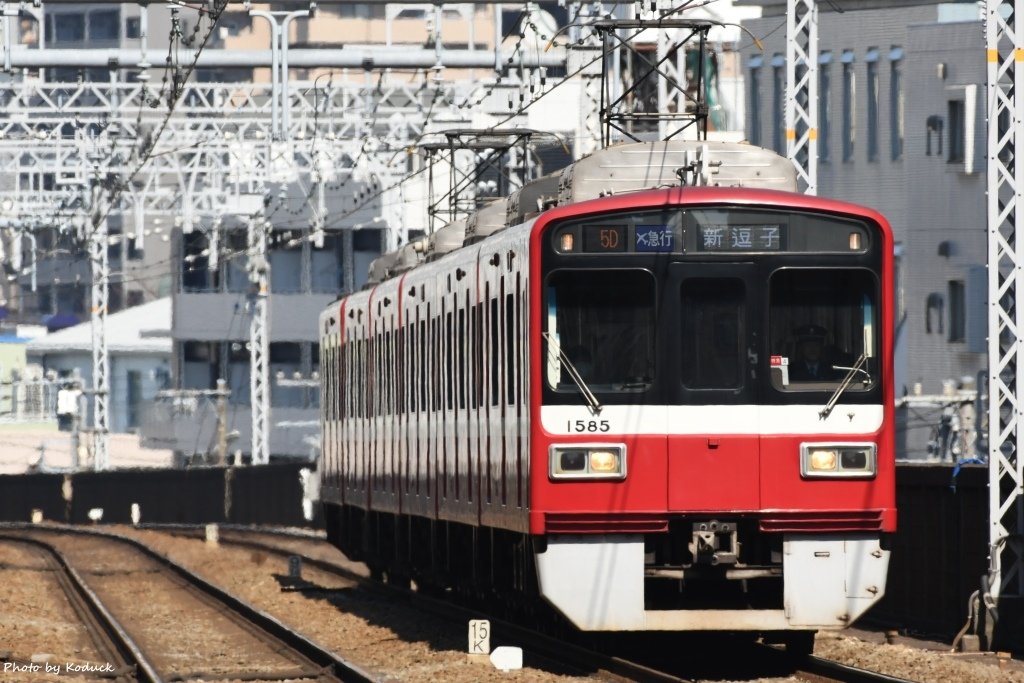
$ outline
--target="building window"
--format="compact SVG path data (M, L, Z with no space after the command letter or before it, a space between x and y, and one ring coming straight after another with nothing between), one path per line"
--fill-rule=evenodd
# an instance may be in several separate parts
M141 305L144 303L144 292L140 290L130 290L127 292L126 299L127 307L133 307Z
M818 97L819 103L818 116L819 120L818 157L819 161L827 163L830 159L830 152L831 86L831 52L822 52L819 61L819 88Z
M905 108L902 77L902 49L894 46L890 52L890 126L891 158L894 162L902 159L904 139L904 116Z
M195 231L182 235L182 250L183 254L182 263L181 283L183 291L190 292L216 291L218 287L216 272L209 269L209 249L210 245L207 237L203 232Z
M185 389L210 389L215 388L217 378L223 377L221 370L221 346L218 342L196 341L182 341L182 357L183 363L181 381L181 387Z
M867 157L868 161L878 161L878 116L879 94L878 61L878 48L870 48L865 58L867 73Z
M759 146L761 143L761 100L760 96L761 64L761 58L757 58L751 61L752 66L749 70L749 110L750 114L749 131L748 137L751 144Z
M125 39L139 39L141 36L141 21L139 17L130 17L125 20Z
M120 21L120 9L91 10L88 15L88 32L89 40L94 41L115 41L119 39Z
M844 51L843 58L843 112L842 116L843 132L843 162L853 161L856 132L855 126L856 97L856 82L852 51Z
M244 31L252 30L251 24L252 20L248 14L244 12L224 12L218 21L217 25L221 32L221 38L230 36L232 37L240 35Z
M933 140L934 142L934 153L938 156L942 156L942 152L943 130L944 126L942 117L937 115L930 115L926 121L926 155L930 157L933 153Z
M785 95L786 81L784 56L777 54L772 58L773 89L772 112L772 142L774 151L781 155L786 155L787 151L784 133L785 117L784 99Z
M85 37L85 15L81 13L63 13L59 14L46 14L46 36L48 44L67 42L82 42Z
M311 284L313 292L340 293L343 289L342 273L343 269L343 253L342 240L339 233L325 235L322 249L314 248L311 253L312 263L312 279Z
M144 249L139 245L140 237L132 235L125 240L127 245L126 254L127 259L134 261L142 260L144 256Z
M961 342L965 340L966 314L965 286L963 281L959 280L948 281L949 317L949 332L948 341L953 342Z
M965 115L965 105L964 100L949 100L948 105L948 142L947 146L948 152L947 160L951 163L959 163L964 161Z
M287 386L280 384L279 379L291 380L294 374L302 372L301 345L297 342L271 342L270 347L270 373L272 378L271 395L271 406L276 407L285 407L300 408L304 407L304 391L302 387Z
M142 397L142 373L138 370L129 370L127 373L127 427L130 429L139 427L143 395Z
M303 250L301 244L293 244L289 241L270 249L269 255L271 280L271 292L276 293L297 293L302 291Z
M925 330L928 335L934 332L943 334L944 302L942 294L938 292L932 292L927 295L926 302L926 311Z

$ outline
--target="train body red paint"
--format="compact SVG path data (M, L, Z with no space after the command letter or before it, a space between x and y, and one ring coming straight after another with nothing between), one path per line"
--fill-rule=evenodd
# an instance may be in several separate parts
M371 286L340 301L321 315L323 441L320 472L329 536L345 553L387 576L475 592L540 596L580 629L780 632L797 633L847 626L884 594L888 557L887 536L895 531L893 376L893 243L886 219L865 207L788 192L747 187L670 187L564 202L565 173L559 205L407 269L396 266Z

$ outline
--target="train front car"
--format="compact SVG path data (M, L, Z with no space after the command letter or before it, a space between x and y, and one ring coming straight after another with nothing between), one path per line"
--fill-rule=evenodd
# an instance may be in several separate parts
M582 631L658 630L780 632L791 637L849 625L884 594L888 560L887 535L895 531L892 357L892 237L882 216L862 207L785 192L731 188L687 187L620 195L556 208L538 218L531 235L531 533L543 539L535 554L541 594Z

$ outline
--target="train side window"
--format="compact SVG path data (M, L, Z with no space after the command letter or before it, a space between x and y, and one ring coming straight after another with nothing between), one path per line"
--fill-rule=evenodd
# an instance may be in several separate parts
M378 354L379 343L376 335L371 331L368 341L367 348L367 360L366 367L368 378L368 402L367 400L368 411L367 416L374 419L378 414L378 399L380 392L380 388Z
M353 389L351 397L352 416L356 418L362 417L362 408L361 397L365 379L360 359L361 349L361 340L354 338L351 344L350 363L352 371L352 377L356 380L352 383Z
M479 408L483 403L484 392L483 387L483 303L477 303L472 308L471 322L473 339L472 344L472 361L473 365L472 374L471 404L474 409Z
M467 334L465 306L459 308L458 313L458 330L457 334L458 342L457 350L458 378L458 405L459 409L466 409L466 386L468 378L467 374L468 364L466 354L466 340ZM469 294L467 290L465 300L468 306Z
M455 375L453 324L453 313L449 311L445 317L445 340L446 376L445 387L446 391L445 406L447 410L452 410L454 406L454 397Z
M382 372L385 379L385 387L382 414L389 415L394 412L394 397L396 366L392 360L394 357L394 334L390 326L382 335L383 341L383 347L381 353Z
M515 392L516 382L516 362L515 350L516 344L515 305L513 293L507 293L505 297L505 347L506 375L505 380L506 384L507 404L514 405L516 400Z
M744 383L744 369L746 364L745 289L742 281L734 278L686 279L682 285L682 300L681 363L683 385L690 389L740 389Z
M330 403L324 403L324 398L330 395L331 381L330 374L323 371L321 366L320 399L321 410L324 420L331 421L333 417ZM322 357L328 365L330 360L330 347L324 349Z
M408 328L408 341L409 373L408 378L409 408L410 412L416 412L418 405L417 401L418 395L418 374L419 370L417 361L418 357L417 344L417 325L416 321L411 321Z
M516 321L515 332L516 360L518 367L518 371L516 377L516 404L519 405L524 401L523 392L523 387L525 382L525 378L528 371L523 356L523 349L524 335L523 333L524 323L523 319L524 315L522 281L521 276L518 272L516 275L516 296L515 294Z
M437 333L437 317L430 317L430 350L429 354L430 362L430 410L435 411L439 409L441 401L440 392L440 382L437 381L440 375L438 367L438 360L440 357L440 337Z
M405 338L405 327L400 326L395 329L395 357L397 360L397 366L395 386L395 413L400 414L407 412L405 389L407 385L405 375L406 369L404 336Z
M342 406L341 408L343 417L348 417L352 415L351 399L353 392L349 389L355 383L346 383L345 378L355 376L351 364L351 359L353 343L349 340L344 340L342 348L342 378L341 382L342 400Z
M490 355L490 405L495 406L499 405L500 395L499 374L501 366L499 356L501 346L499 334L498 298L490 298L489 309L490 321L489 330L490 343L489 347Z
M335 360L338 365L338 389L335 393L335 398L338 402L338 417L343 418L348 418L348 405L346 396L348 396L348 387L345 383L345 380L348 376L345 364L346 355L348 351L348 345L344 339L339 339L341 347L335 349Z
M427 382L428 373L427 346L427 333L425 320L420 320L418 324L418 337L417 341L419 357L418 370L419 402L420 410L423 411L429 410L427 398L428 385Z

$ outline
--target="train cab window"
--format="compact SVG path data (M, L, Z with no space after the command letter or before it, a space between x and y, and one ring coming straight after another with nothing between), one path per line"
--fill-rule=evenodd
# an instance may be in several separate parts
M833 391L849 374L853 376L847 392L867 391L878 385L880 331L878 325L878 282L870 272L857 269L790 269L777 271L771 278L769 286L769 331L771 384L775 389L785 391Z
M559 353L565 354L591 391L637 391L647 389L653 380L655 369L655 279L645 270L612 270L590 271L574 269L556 271L548 278L547 293L545 357L547 361L545 373L548 387L560 392L579 392Z
M745 301L746 295L743 280L716 277L716 279L691 279L684 281L682 288L682 306L681 363L683 384L689 389L738 389L743 387L746 359Z

